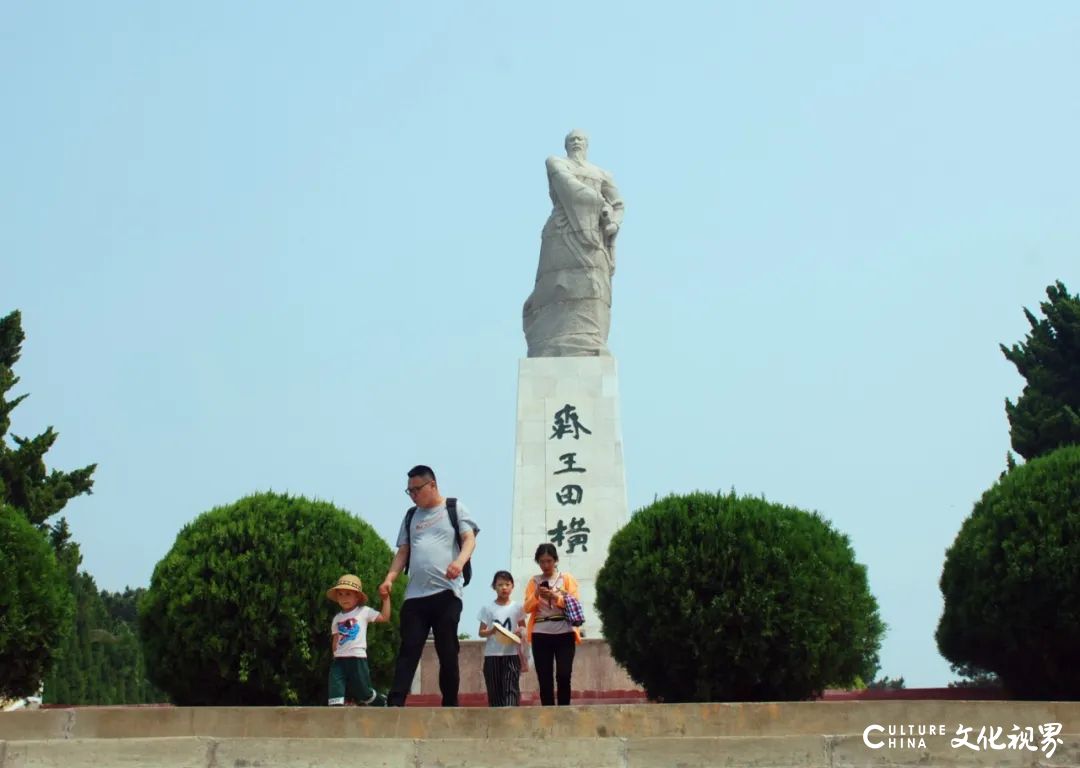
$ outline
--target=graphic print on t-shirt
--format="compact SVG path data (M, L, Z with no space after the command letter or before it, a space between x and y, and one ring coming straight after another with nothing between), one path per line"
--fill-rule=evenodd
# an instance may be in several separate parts
M488 627L499 626L514 635L518 627L526 617L519 604L511 602L504 605L496 603L489 603L483 606L478 614L479 622ZM496 633L490 633L484 648L484 656L509 656L517 654L516 644L506 643L499 638Z
M359 635L360 627L360 623L354 618L350 618L337 624L338 634L340 635L339 646L356 640Z
M349 612L336 614L330 624L330 633L338 639L333 651L335 658L350 657L366 658L367 629L369 623L380 620L379 613L366 606L358 606Z
M414 524L414 534L431 527L437 523L447 519L448 514L444 506L427 520L419 521Z

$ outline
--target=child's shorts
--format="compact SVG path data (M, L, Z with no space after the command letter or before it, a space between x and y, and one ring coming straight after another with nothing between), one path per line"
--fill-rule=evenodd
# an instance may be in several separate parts
M385 706L387 697L373 689L367 658L342 657L333 659L329 672L328 695L328 705L333 706L342 706L347 698L359 705L374 706Z

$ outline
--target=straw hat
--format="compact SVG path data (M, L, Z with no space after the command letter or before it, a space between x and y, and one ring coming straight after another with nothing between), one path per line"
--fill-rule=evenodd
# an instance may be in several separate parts
M521 639L516 635L505 629L503 626L496 622L492 624L492 627L496 632L495 636L498 642L504 645L521 645Z
M344 589L354 591L358 593L360 603L364 605L367 601L367 596L362 590L362 584L361 580L358 576L351 574L346 574L341 576L335 585L328 590L326 594L328 599L332 601L336 601L335 591L339 589Z

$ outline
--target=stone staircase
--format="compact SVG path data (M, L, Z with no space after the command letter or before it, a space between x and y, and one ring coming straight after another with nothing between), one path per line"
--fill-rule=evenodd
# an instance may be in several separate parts
M901 700L779 703L633 704L508 709L407 707L403 709L96 707L0 713L0 768L100 768L144 766L187 768L330 766L379 766L387 768L574 768L628 768L730 766L833 768L864 766L1080 766L1080 702ZM1053 754L1041 743L1040 726L1061 722L1063 731L1053 739ZM1016 739L1013 727L1033 729L1034 743L1026 746ZM952 746L961 725L966 728L970 746Z

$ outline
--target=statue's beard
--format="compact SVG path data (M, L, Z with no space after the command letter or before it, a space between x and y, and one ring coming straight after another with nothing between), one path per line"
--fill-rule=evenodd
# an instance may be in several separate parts
M568 149L568 156L569 158L578 162L586 162L586 151L583 147L582 149Z

